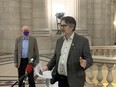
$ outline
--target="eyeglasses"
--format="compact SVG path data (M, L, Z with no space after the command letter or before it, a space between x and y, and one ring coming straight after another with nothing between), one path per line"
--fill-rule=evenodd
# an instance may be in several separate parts
M69 25L63 24L65 25L60 25L61 27L65 27Z

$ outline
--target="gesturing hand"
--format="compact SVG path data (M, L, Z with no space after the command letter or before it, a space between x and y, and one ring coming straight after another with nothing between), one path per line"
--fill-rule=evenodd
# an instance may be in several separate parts
M42 71L47 71L48 69L47 65L46 67L45 65L42 69Z
M81 68L82 66L85 70L86 66L86 60L81 57L80 58L80 62Z

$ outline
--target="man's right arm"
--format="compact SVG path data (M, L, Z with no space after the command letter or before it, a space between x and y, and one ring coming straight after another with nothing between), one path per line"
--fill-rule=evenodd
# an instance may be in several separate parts
M58 40L57 40L55 49L54 54L54 55L51 59L46 66L44 66L42 70L46 71L47 70L52 70L55 65L56 65L57 55L57 50L56 52L58 44Z

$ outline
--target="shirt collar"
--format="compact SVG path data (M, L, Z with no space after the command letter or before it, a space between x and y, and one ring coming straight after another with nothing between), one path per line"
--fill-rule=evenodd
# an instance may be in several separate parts
M70 35L69 39L73 40L74 36L74 31L71 36ZM68 40L67 39L64 35L63 39L64 37L64 40Z
M22 37L23 40L28 40L29 39L29 35L28 37Z

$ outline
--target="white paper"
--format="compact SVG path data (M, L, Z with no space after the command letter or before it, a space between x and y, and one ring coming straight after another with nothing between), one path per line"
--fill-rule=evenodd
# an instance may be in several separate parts
M42 70L39 65L37 67L36 65L35 72L39 77L51 79L52 78L51 71L42 71Z

